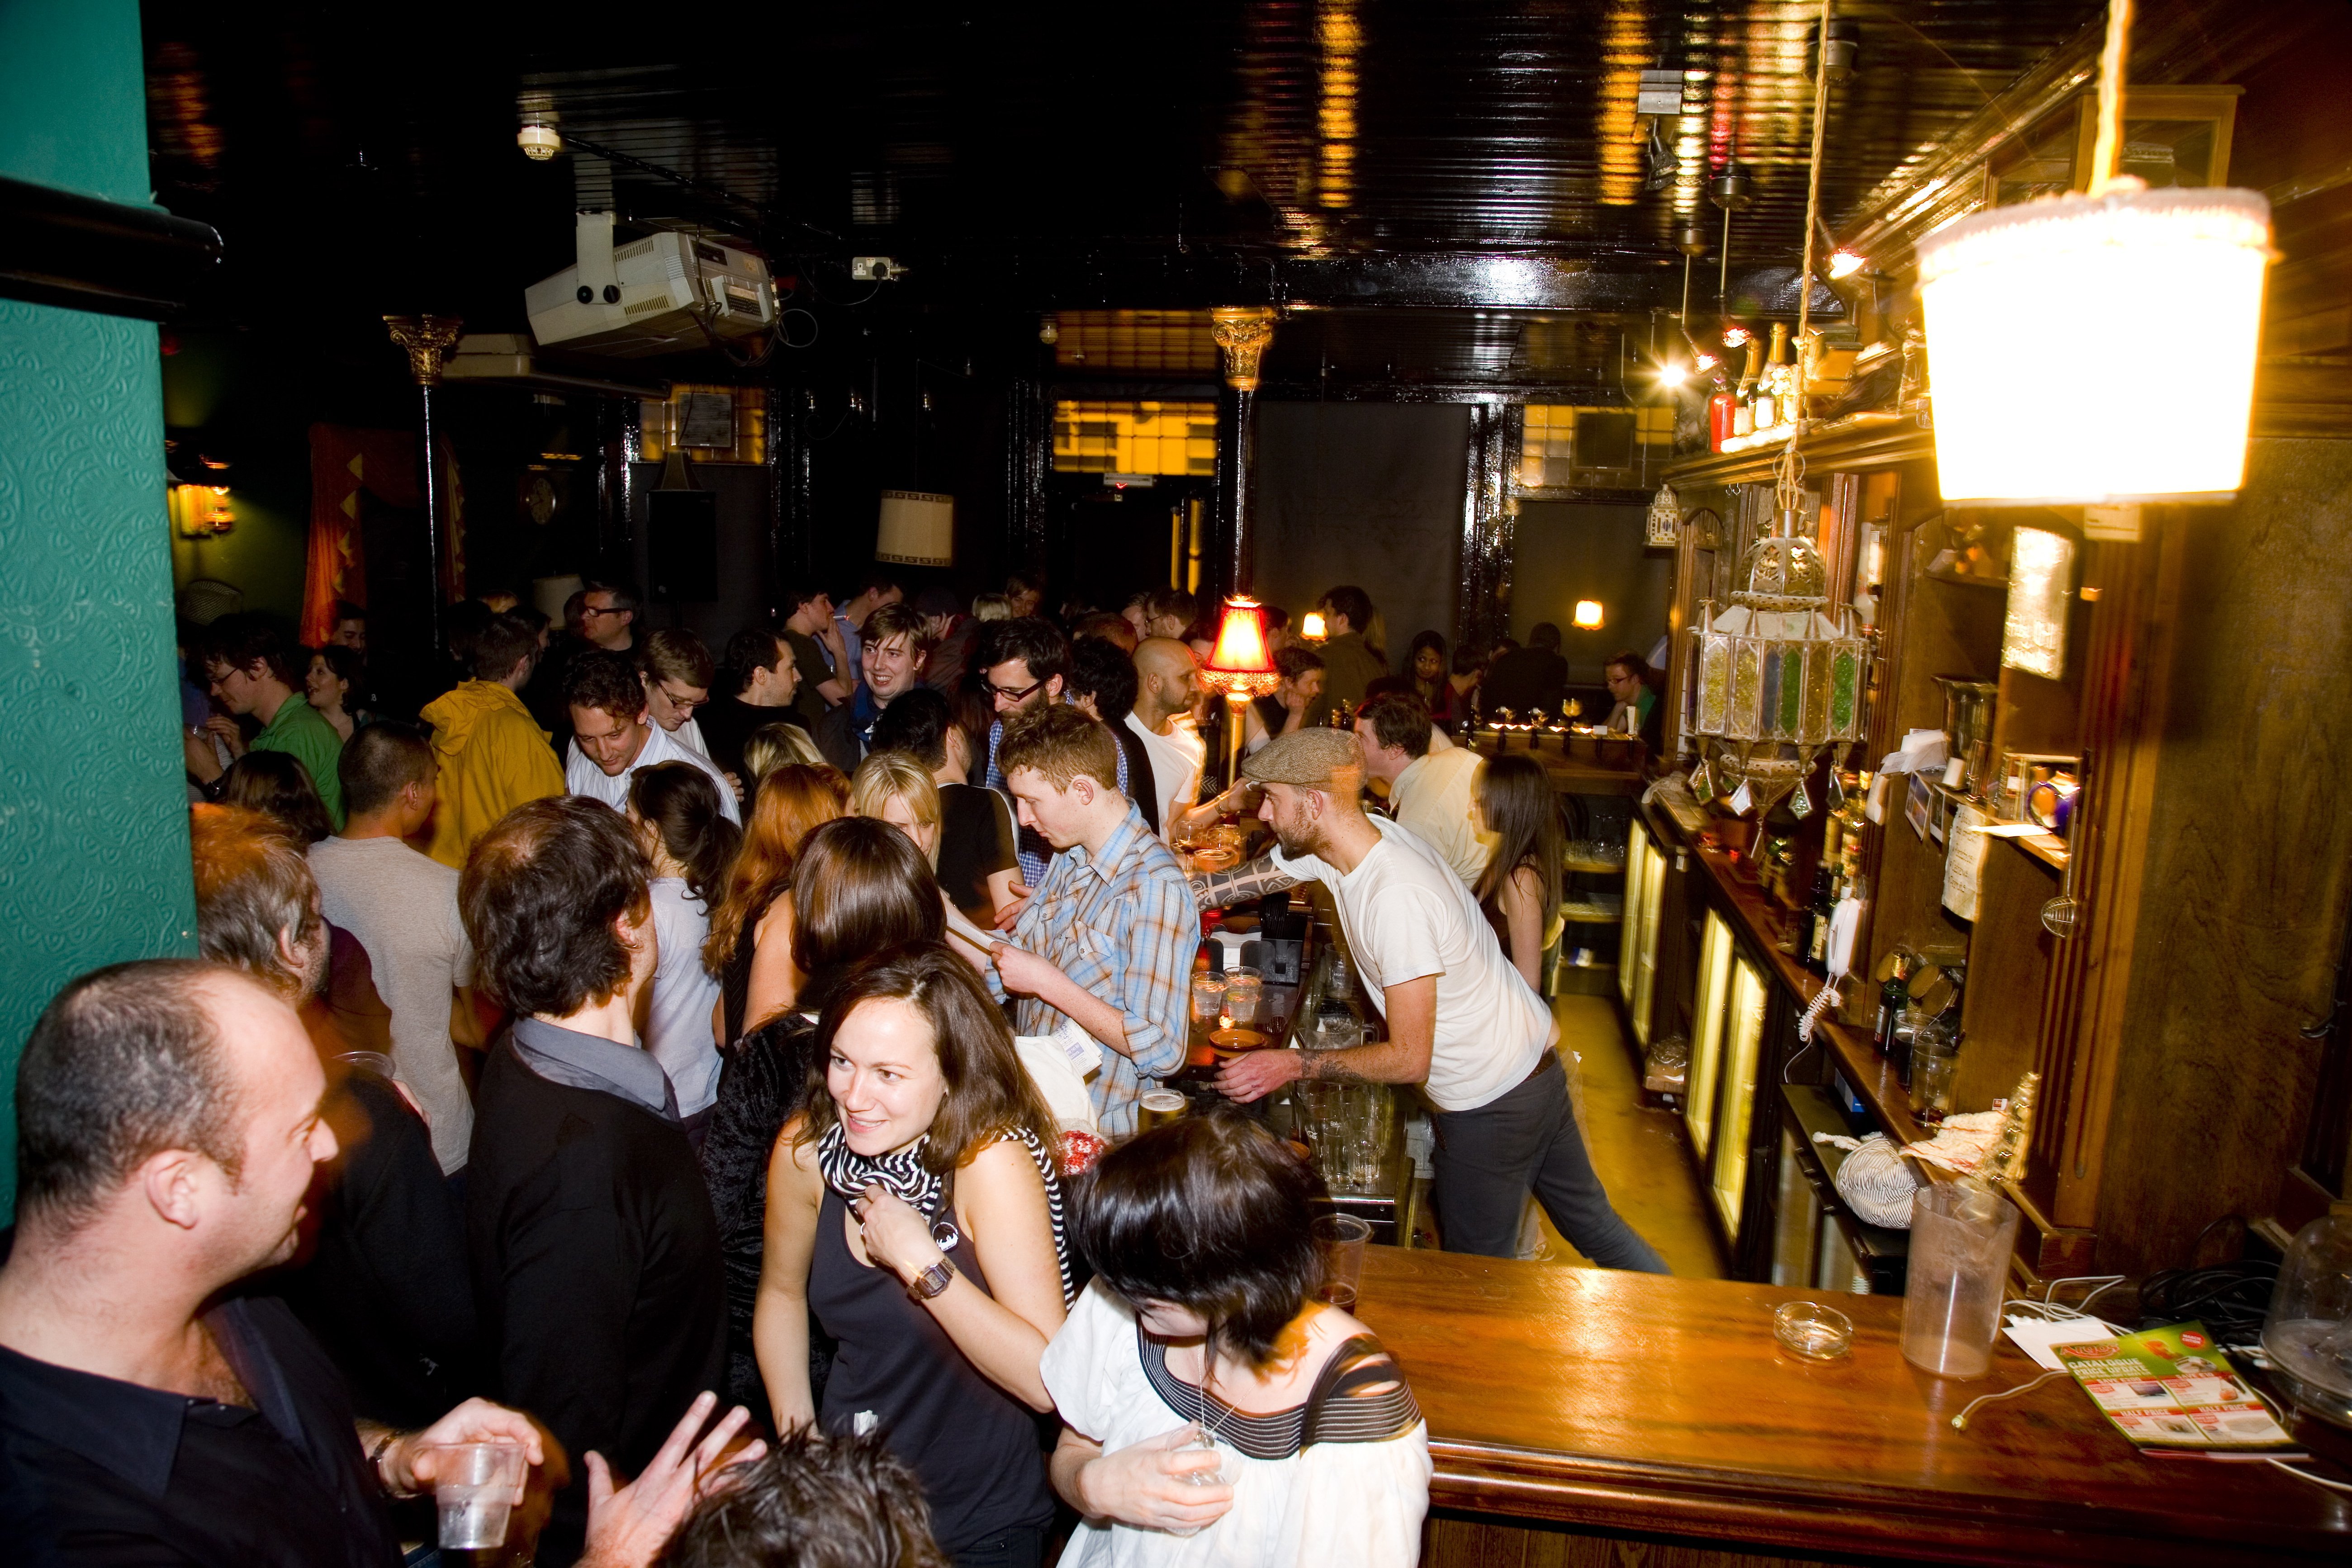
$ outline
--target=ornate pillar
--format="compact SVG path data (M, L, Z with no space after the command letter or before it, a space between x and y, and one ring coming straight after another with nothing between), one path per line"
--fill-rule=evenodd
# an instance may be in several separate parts
M420 492L424 500L428 563L426 572L426 630L432 650L441 649L439 618L443 600L448 498L436 458L436 397L446 354L457 343L463 322L455 317L387 315L383 318L392 340L407 353L410 371L420 393Z
M1513 539L1516 520L1507 469L1517 455L1523 416L1518 406L1488 402L1471 405L1461 543L1462 583L1457 605L1457 641L1489 647L1509 628Z
M1223 307L1212 310L1213 334L1220 349L1225 381L1232 395L1220 401L1220 466L1226 482L1220 487L1221 530L1225 550L1223 594L1236 595L1249 593L1254 578L1251 489L1254 477L1255 399L1262 357L1273 336L1274 312L1267 308Z
M1008 384L1004 395L1004 551L1007 570L1027 574L1045 570L1049 555L1050 490L1053 454L1054 395L1052 386L1038 378L1019 377Z

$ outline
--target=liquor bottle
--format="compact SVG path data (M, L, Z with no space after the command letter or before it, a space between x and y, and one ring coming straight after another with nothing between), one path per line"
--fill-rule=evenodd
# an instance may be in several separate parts
M1800 955L1806 967L1817 974L1827 973L1826 953L1830 928L1836 901L1831 868L1825 865L1818 868L1814 879L1807 947Z
M1734 436L1748 436L1755 431L1755 399L1757 384L1760 373L1761 346L1752 336L1747 343L1744 369L1738 386L1734 419Z
M1760 381L1759 402L1769 401L1769 419L1759 414L1758 428L1776 427L1792 423L1795 412L1792 368L1788 360L1789 336L1786 324L1775 322L1772 328L1769 358Z
M1719 452L1725 440L1734 433L1737 402L1735 394L1718 378L1716 389L1707 401L1708 426L1711 448Z
M1879 1008L1874 1026L1873 1044L1881 1055L1892 1058L1896 1024L1909 999L1906 984L1899 968L1897 972L1884 982L1880 989Z

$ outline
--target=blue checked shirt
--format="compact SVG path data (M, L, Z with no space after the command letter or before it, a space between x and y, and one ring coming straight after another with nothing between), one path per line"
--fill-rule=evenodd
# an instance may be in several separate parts
M1055 851L1039 832L1025 826L1016 826L1016 855L1023 884L1034 890L1041 888ZM989 734L987 763L982 784L1011 797L997 761L1004 725L1002 717L993 721ZM1131 798L1129 781L1129 761L1125 746L1115 745L1118 790Z
M1055 857L1012 935L1016 945L1049 959L1078 985L1121 1013L1129 1054L1104 1046L1102 1066L1088 1086L1101 1133L1114 1139L1136 1131L1136 1100L1152 1083L1181 1070L1187 1051L1190 975L1201 939L1198 909L1181 865L1132 805L1097 858L1078 845ZM1017 997L1015 1028L1021 1035L1045 1036L1062 1025L1065 1015L1035 997ZM991 969L989 984L1002 994L1001 984Z

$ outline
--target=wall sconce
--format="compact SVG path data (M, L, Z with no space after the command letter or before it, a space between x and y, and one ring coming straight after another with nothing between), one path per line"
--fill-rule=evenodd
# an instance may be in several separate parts
M1328 635L1325 618L1319 611L1307 611L1300 617L1299 636L1304 640L1313 642L1324 641Z
M1588 630L1601 629L1604 621L1604 608L1601 602L1590 600L1580 600L1576 603L1573 614L1573 624L1578 629Z
M2069 538L2049 531L2019 526L2013 532L2008 599L2003 638L2002 663L2052 679L2063 679L2074 545Z
M205 474L202 481L188 481L167 470L169 484L167 508L175 529L182 537L195 540L215 537L233 531L235 516L226 479L228 463L207 458L198 458Z

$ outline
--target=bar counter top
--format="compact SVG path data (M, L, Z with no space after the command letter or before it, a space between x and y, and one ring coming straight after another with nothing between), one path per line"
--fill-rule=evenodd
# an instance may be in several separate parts
M1788 1552L1971 1563L2279 1563L2352 1561L2352 1495L2327 1492L2262 1463L2141 1458L2067 1378L1979 1408L1963 1432L1948 1424L1969 1400L2027 1382L2042 1370L2003 1340L1990 1375L1974 1383L1939 1382L1900 1359L1900 1299L1831 1295L1856 1326L1853 1351L1832 1363L1798 1363L1772 1341L1772 1308L1820 1293L1375 1247L1369 1251L1358 1312L1398 1358L1428 1422L1435 1468L1432 1509L1507 1522L1563 1525L1601 1535L1664 1536ZM2352 1472L2317 1459L2306 1467L2340 1482Z

